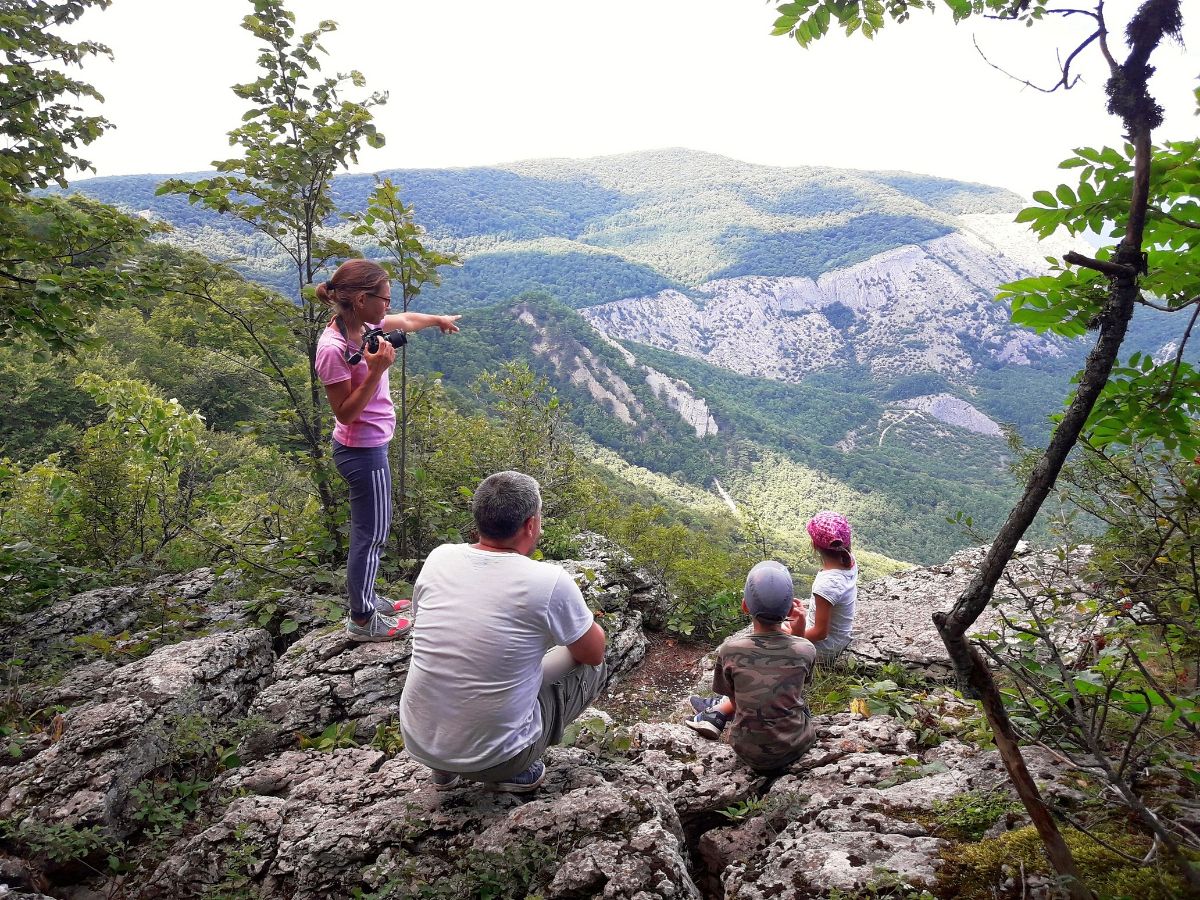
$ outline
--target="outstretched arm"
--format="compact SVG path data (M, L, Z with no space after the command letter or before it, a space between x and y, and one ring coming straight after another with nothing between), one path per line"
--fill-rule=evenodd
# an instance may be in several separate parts
M444 333L451 333L460 331L457 322L462 315L435 315L410 311L392 314L385 316L381 324L384 330L400 329L409 333L436 326Z

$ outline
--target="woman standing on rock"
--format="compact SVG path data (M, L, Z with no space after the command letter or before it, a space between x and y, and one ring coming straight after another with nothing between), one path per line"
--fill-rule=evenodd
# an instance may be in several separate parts
M315 367L337 422L333 434L333 459L338 470L350 487L351 534L346 576L350 610L346 624L347 636L356 641L390 641L404 634L411 626L411 620L397 615L409 606L407 599L394 603L376 595L374 586L380 555L390 530L392 509L388 446L395 429L396 415L389 391L388 370L395 360L397 351L390 341L378 338L375 351L363 338L368 329L413 332L436 325L444 333L458 332L458 315L434 315L412 312L387 315L392 290L386 271L375 262L356 258L340 265L330 280L316 287L317 297L336 313L317 343Z

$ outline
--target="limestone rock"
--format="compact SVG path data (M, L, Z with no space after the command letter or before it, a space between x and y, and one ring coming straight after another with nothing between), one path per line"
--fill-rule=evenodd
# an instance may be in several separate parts
M665 622L671 603L671 596L663 584L636 566L629 552L597 533L585 532L579 536L581 559L577 561L563 561L559 563L576 578L589 605L609 613L630 609L641 613L648 628L661 628Z
M685 726L668 723L642 723L631 728L633 742L627 756L664 787L685 826L691 826L702 817L752 797L766 781L740 761L728 743L707 740Z
M164 604L168 613L181 607L200 607L217 580L211 569L203 568L186 574L161 576L141 586L110 587L87 591L59 601L27 617L21 624L0 633L0 642L37 652L53 645L69 645L74 637L95 634L111 637L160 624L164 616Z
M965 792L1007 789L1007 775L996 751L984 751L953 740L923 752L915 746L915 735L891 716L876 716L866 719L847 713L817 718L818 742L809 754L771 784L763 799L762 818L704 835L700 852L712 875L720 878L727 897L824 896L833 891L862 891L884 870L909 885L931 885L936 878L946 841L930 833L929 825L939 805ZM1065 781L1065 767L1044 751L1028 747L1025 752L1030 768L1052 798Z
M341 627L311 631L285 651L276 664L271 684L255 699L249 712L258 725L239 748L244 759L257 759L274 752L297 747L297 735L316 735L334 723L354 723L354 738L359 744L370 740L379 726L395 720L411 657L411 638L379 643L358 643L347 639ZM628 554L597 534L581 535L582 559L557 562L577 580L590 607L603 613L600 621L607 635L608 684L613 683L635 667L644 656L647 643L643 630L643 614L661 616L668 596L663 588L634 566Z
M230 772L216 787L233 798L206 829L179 844L146 885L147 898L194 898L211 894L234 869L247 874L262 897L318 898L349 895L353 889L378 890L386 885L438 884L463 896L478 895L477 876L500 877L525 865L536 871L545 897L699 898L686 868L680 823L664 790L645 773L625 764L603 763L583 751L556 748L548 754L549 774L540 792L528 801L467 785L444 793L433 790L427 770L402 753L390 759L375 751L354 748L328 754L291 752Z
M93 693L94 698L64 713L60 737L31 758L0 770L0 817L27 817L39 821L80 825L103 824L118 836L131 831L127 802L130 789L161 765L170 741L170 719L182 716L202 716L211 721L237 720L269 677L274 659L267 632L258 630L222 633L165 647L141 660L115 669Z
M895 661L936 678L947 678L953 672L943 644L930 616L935 610L949 610L977 572L988 548L980 547L961 550L942 565L916 568L859 586L853 640L847 653L873 666ZM1051 585L1066 596L1082 585L1091 548L1080 547L1061 559L1055 550L1036 550L1023 543L1005 571L1032 597L1044 596L1044 585ZM976 634L994 631L1002 626L1002 612L1017 619L1028 617L1019 591L1001 579L992 602L968 633ZM1068 645L1087 635L1086 622L1080 622L1076 634L1066 636ZM1059 627L1069 632L1075 626L1065 621Z
M312 632L290 647L275 664L272 682L253 700L248 714L258 724L239 749L243 758L259 758L271 752L297 747L297 735L314 735L334 723L356 722L355 737L360 742L369 740L379 725L395 718L412 651L408 637L389 642L361 643L348 639L342 627Z

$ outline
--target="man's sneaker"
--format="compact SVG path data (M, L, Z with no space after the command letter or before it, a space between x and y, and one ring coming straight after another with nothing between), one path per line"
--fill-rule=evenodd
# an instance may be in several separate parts
M685 724L703 736L713 739L719 738L728 721L728 716L715 709L711 709L698 713L694 718L686 720Z
M386 616L396 616L406 611L411 608L411 601L405 597L394 601L388 598L377 595L375 599L375 610L380 613Z
M544 780L546 773L546 768L542 760L537 760L524 771L515 775L504 781L495 782L488 785L492 790L513 793L524 793L536 790Z
M689 697L689 702L695 713L698 714L705 712L721 703L724 699L724 695L719 695L703 696L693 695Z
M458 786L461 781L461 776L457 773L452 773L434 769L432 772L432 782L435 790L442 791L450 790Z
M353 618L347 617L346 626L347 637L351 640L361 642L378 642L394 640L404 635L411 627L411 621L404 618L389 617L378 612L374 612L368 621L361 624L354 622Z

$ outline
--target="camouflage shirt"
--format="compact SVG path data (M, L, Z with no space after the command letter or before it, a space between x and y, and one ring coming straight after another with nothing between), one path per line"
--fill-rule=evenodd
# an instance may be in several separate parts
M788 765L809 748L814 737L804 693L815 662L816 652L811 641L782 632L742 634L729 638L719 648L713 684L714 691L733 698L736 708L730 734L730 743L739 756L755 769L770 770Z

